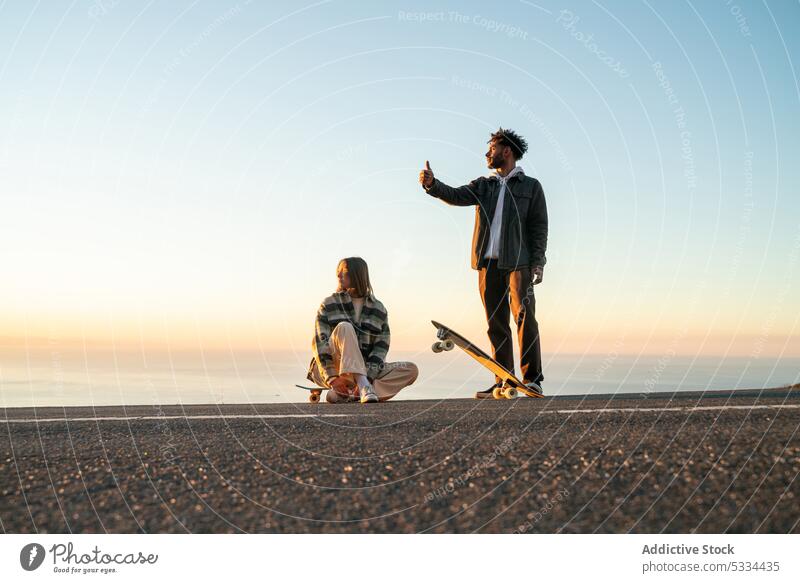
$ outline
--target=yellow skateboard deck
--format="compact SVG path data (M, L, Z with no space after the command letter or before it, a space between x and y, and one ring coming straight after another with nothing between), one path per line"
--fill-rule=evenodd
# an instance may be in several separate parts
M495 399L506 398L510 399L516 397L518 392L534 398L543 398L542 394L529 388L511 372L506 369L485 352L465 338L445 325L432 320L432 324L436 327L438 341L432 345L432 350L436 353L450 350L457 346L501 380L503 385L495 389L493 395Z

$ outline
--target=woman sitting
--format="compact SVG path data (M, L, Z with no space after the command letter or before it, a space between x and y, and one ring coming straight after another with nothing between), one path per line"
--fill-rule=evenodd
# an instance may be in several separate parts
M410 362L385 363L384 359L389 351L390 337L387 311L382 303L374 297L366 262L357 256L340 260L337 269L338 287L336 292L323 301L317 313L314 339L312 345L314 355L311 362L307 378L319 386L327 389L327 402L338 403L359 400L362 404L388 400L415 381L418 375L418 367Z

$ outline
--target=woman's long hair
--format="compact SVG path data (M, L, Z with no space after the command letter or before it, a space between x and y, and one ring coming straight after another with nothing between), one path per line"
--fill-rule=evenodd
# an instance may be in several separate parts
M373 295L373 290L370 281L367 263L361 257L350 257L341 259L336 269L344 263L347 268L350 279L351 287L355 289L357 296L364 297Z

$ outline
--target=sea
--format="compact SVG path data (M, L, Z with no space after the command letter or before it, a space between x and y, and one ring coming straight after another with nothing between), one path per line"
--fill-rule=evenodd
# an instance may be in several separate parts
M42 350L29 354L0 355L0 407L132 406L137 405L303 403L309 395L294 386L312 384L305 378L310 357L307 353L221 351L206 353L158 351L154 352L98 350L84 353ZM679 391L701 391L773 388L800 383L800 358L723 356L647 355L589 355L544 353L543 358L544 380L545 395L649 394ZM429 351L391 353L390 360L415 362L420 370L419 380L396 396L397 400L466 398L494 383L492 375L458 349L436 355Z

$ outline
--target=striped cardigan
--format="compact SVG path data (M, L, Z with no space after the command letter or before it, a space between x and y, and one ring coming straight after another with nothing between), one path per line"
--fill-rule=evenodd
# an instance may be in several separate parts
M361 353L367 368L367 376L370 382L381 376L390 342L390 331L388 321L388 314L383 304L372 295L366 297L358 322L355 321L355 312L351 297L348 292L336 292L323 301L317 313L314 338L312 344L314 354L309 367L308 378L312 380L311 373L314 367L318 365L325 381L338 374L333 361L332 348L329 341L333 329L341 322L350 322L355 329L358 339Z

